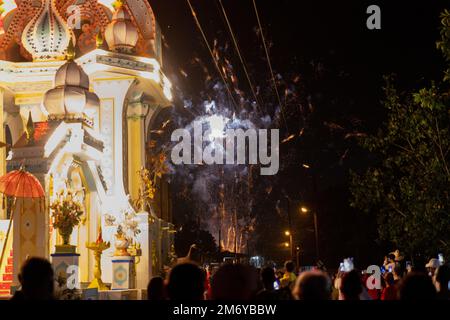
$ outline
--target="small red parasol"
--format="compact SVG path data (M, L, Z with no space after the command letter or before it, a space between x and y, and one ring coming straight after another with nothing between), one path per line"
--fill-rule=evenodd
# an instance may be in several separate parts
M45 196L45 194L41 184L35 176L28 172L22 169L11 172L1 177L0 178L0 192L7 196L19 198L41 198Z
M21 168L21 169L10 172L0 178L0 193L2 193L6 196L12 197L14 198L13 207L11 211L10 222L8 226L6 237L4 241L2 250L0 258L0 267L3 261L6 247L10 233L12 225L15 209L14 209L16 202L17 198L26 198L41 199L45 197L45 194L41 184L35 176Z

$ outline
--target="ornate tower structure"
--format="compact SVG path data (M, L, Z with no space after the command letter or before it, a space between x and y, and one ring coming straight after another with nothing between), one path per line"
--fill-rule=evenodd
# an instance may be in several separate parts
M163 109L171 105L171 84L162 71L161 36L152 9L146 0L122 0L114 9L108 0L18 0L1 15L0 34L0 120L3 124L0 140L7 141L12 147L7 152L0 153L0 174L18 168L23 162L27 170L37 176L47 193L47 203L51 202L56 193L67 185L78 190L79 201L83 203L85 212L83 223L73 231L72 240L80 252L81 282L92 281L94 259L85 247L85 243L96 239L99 220L102 225L104 240L114 242L115 227L105 217L120 219L124 212L135 212L131 202L139 196L139 179L138 170L146 165L146 146L152 122ZM137 239L143 250L141 261L137 266L138 287L145 287L149 277L162 267L168 247L161 229L167 228L167 223L148 213L139 213L141 233ZM110 255L106 251L102 260L104 282L111 282ZM58 240L51 226L47 228L49 253ZM33 139L27 139L27 121L32 121ZM155 256L158 264L151 260Z

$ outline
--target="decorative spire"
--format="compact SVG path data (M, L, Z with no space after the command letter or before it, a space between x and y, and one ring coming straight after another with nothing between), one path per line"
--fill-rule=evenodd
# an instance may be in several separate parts
M24 47L32 56L34 61L51 60L64 60L66 54L66 50L72 37L71 31L66 23L57 10L55 3L56 0L42 0L42 6L38 13L31 20L26 26L22 34L22 43Z
M26 136L28 144L33 142L34 140L34 133L35 131L34 122L33 122L31 110L29 111L29 115L26 127Z
M99 30L98 34L96 36L96 46L97 48L101 48L103 46L104 42L104 40L103 35L101 30Z
M71 37L69 43L67 47L66 58L68 60L74 60L75 56L75 49L72 38Z
M113 6L115 10L118 10L122 5L123 7L124 2L123 4L123 0L117 0L111 5Z

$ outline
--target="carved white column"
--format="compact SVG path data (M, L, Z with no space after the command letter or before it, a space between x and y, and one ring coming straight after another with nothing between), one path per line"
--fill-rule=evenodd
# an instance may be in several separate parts
M124 188L123 163L123 137L125 136L123 128L123 121L125 100L131 87L136 79L131 78L108 80L93 80L93 88L101 102L99 114L99 126L100 134L104 143L104 155L101 161L102 174L108 189L105 194L99 193L101 204L101 210L117 217L123 209L129 208L130 205ZM114 235L116 228L103 225L103 240L112 242L111 248L105 251L102 256L102 278L105 283L111 283L112 279L112 274L111 257L114 250Z
M143 167L145 167L146 158L145 133L145 119L149 109L149 107L141 101L137 100L129 103L127 111L128 141L128 187L130 194L132 200L138 199L139 195L139 185L140 183L138 171Z

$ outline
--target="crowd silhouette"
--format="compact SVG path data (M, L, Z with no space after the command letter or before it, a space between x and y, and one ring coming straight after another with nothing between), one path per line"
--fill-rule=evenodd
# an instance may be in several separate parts
M425 300L450 300L450 267L444 263L436 264L432 258L425 268L411 268L407 270L399 263L395 262L391 265L388 271L381 276L381 288L368 288L366 283L369 276L355 269L346 271L340 270L333 276L322 270L317 269L308 271L296 272L296 265L291 261L286 262L282 273L272 267L266 267L258 269L248 265L233 263L227 263L212 271L208 268L202 268L194 262L185 260L173 267L168 274L167 278L155 277L150 280L147 290L147 299L153 301L195 301L206 300L229 301L252 301L303 300L307 301L330 300L406 300L410 301ZM40 258L30 258L23 265L19 275L20 289L16 291L11 300L15 301L36 300L50 300L59 299L55 295L54 285L55 281L52 266L47 260Z
M47 260L40 258L35 258L35 257L27 260L23 265L18 276L21 287L21 290L16 291L11 300L16 301L50 300L54 300L54 274L52 266Z

